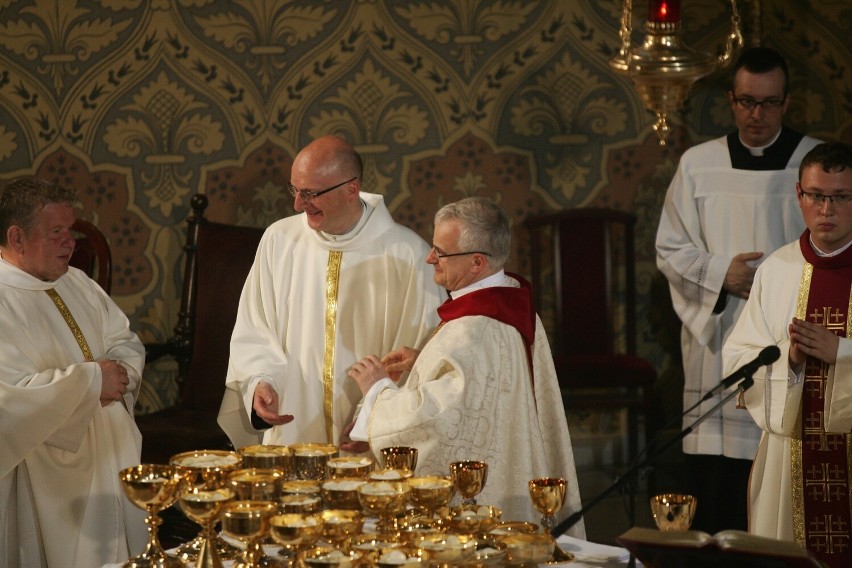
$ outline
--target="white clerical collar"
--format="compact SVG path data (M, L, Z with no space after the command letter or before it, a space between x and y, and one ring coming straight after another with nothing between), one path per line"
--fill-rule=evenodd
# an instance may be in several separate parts
M456 299L468 293L481 289L500 286L505 287L517 287L514 280L506 275L503 269L497 272L456 291L450 291L450 295L452 299Z
M753 147L746 144L742 139L741 134L739 139L742 145L754 156L763 156L764 150L776 142L781 133L781 129L780 128L776 134L770 142L763 146L757 147Z
M814 243L811 236L809 236L809 241L812 248L817 255L821 257L833 257L838 255L842 253L846 250L852 245L852 241L851 241L838 250L831 252L825 252L818 248Z
M359 221L350 230L343 234L333 234L322 231L317 231L318 235L324 240L329 242L340 243L346 242L357 236L360 231L367 222L374 208L368 206L366 202L362 199L360 199L361 207L361 215Z

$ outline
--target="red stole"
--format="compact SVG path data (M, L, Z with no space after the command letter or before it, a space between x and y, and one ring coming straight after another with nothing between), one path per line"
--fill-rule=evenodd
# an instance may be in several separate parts
M532 376L532 346L535 337L536 319L530 283L519 275L508 273L506 274L520 282L521 288L499 287L485 288L468 293L456 299L449 300L437 309L442 324L466 316L486 316L516 328L523 339Z
M824 424L825 389L830 365L809 357L805 365L800 428L793 445L794 527L799 542L826 564L833 567L852 567L852 512L850 494L849 435L840 433L826 433ZM852 247L834 257L819 257L813 251L809 242L810 231L805 231L800 240L800 246L806 261L813 266L809 287L806 278L808 269L807 264L799 294L807 293L807 307L803 319L826 327L841 337L848 337L852 321L849 317L852 283ZM839 377L835 380L847 380L851 377Z

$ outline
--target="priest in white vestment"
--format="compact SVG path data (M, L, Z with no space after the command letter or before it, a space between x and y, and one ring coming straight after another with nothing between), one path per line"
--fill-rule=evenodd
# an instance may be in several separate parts
M340 443L340 430L351 421L360 395L357 386L346 380L346 370L365 353L385 352L402 345L420 345L438 323L435 309L446 297L422 262L429 246L416 233L394 222L380 195L361 192L362 163L353 147L338 137L326 136L313 141L298 154L292 165L290 191L301 214L277 221L265 231L242 293L232 338L225 394L218 421L236 447L257 443L285 445L300 442Z
M391 380L397 362L413 352L400 349L381 360L373 354L356 363L349 373L366 397L351 434L352 439L366 441L376 457L382 447L407 446L418 448L417 475L448 475L450 462L472 460L488 463L487 481L476 502L501 508L504 519L540 522L541 514L534 511L527 482L538 477L561 477L567 480L568 494L558 519L582 509L569 433L547 337L534 308L529 284L518 276L506 274L502 267L509 253L510 234L508 219L500 208L486 198L468 198L444 207L436 214L433 247L425 261L434 267L434 280L451 292L452 300L438 308L442 323L418 355L407 381L401 387ZM575 537L586 538L582 519L566 532Z
M850 566L852 538L848 450L852 419L852 321L848 315L852 291L852 146L839 144L821 144L804 158L797 196L808 228L800 239L774 252L758 269L748 303L724 347L726 375L753 359L765 346L779 345L783 359L759 370L754 376L754 385L745 392L745 404L763 433L750 478L749 531L762 536L795 541L813 551L829 566ZM805 508L807 498L823 488L813 471L839 471L843 474L825 496L844 494L846 501L827 526L843 527L827 539L825 531L811 531L820 524ZM842 467L808 467L806 449L830 442L838 434L848 445L841 452ZM823 398L812 412L804 407L805 399L819 393ZM830 318L822 318L825 305L839 304L839 309L829 309ZM828 454L821 447L816 456ZM803 419L808 430L802 432Z
M683 409L691 408L722 380L722 346L743 308L757 263L770 253L799 236L804 229L792 188L795 184L800 160L819 141L783 127L782 120L790 101L786 62L776 51L763 47L744 50L735 66L733 83L729 96L737 131L691 148L683 154L665 200L656 239L657 265L668 281L674 309L682 323L681 346L684 374ZM691 487L703 504L698 510L692 527L712 533L729 528L746 529L745 493L748 473L761 433L750 417L732 401L684 437L683 445ZM717 394L684 416L683 427L687 428L722 400Z
M142 551L147 540L143 511L128 501L119 481L119 470L139 464L142 440L132 415L144 363L144 349L121 310L93 280L68 264L73 250L74 193L46 182L28 179L11 182L0 196L0 430L0 568L28 567L79 568L122 562Z

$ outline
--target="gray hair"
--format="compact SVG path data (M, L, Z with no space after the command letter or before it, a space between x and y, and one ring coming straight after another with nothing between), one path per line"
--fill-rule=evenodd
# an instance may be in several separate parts
M13 179L0 194L0 246L7 246L7 237L8 229L13 226L18 226L28 233L35 223L35 216L37 212L47 205L55 203L67 203L73 207L77 200L77 195L75 191L43 179L27 177Z
M462 251L476 250L490 253L488 260L490 266L495 269L502 269L510 254L511 236L509 218L501 208L492 201L483 197L469 197L456 202L445 205L435 214L434 224L458 219L460 223L460 232L458 245Z

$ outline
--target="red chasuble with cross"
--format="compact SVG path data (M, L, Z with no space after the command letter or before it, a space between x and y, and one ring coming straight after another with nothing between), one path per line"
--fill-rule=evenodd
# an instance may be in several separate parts
M830 365L809 357L805 365L800 424L794 436L792 449L793 511L794 529L798 542L831 567L852 567L852 498L850 494L850 434L826 432L824 418L826 384ZM806 231L800 239L800 247L807 262L800 286L798 316L811 322L824 326L841 337L852 337L852 320L849 316L852 300L852 247L834 257L818 257L809 244L810 231ZM805 314L800 309L806 305Z

